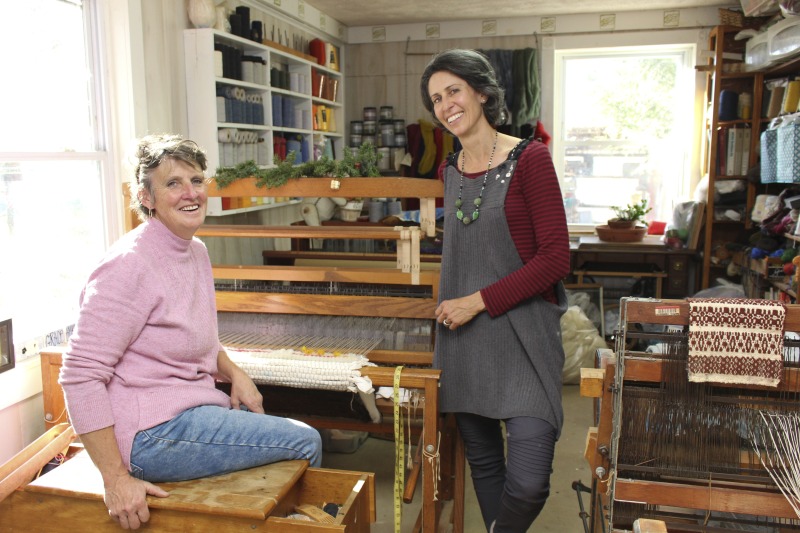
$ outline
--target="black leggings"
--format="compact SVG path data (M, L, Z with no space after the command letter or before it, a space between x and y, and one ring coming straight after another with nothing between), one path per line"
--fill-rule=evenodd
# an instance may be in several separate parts
M505 420L508 457L505 456L503 433L500 420L467 413L456 413L457 424L464 443L477 498L487 530L494 524L493 533L525 533L541 511L548 497L556 437L556 430L549 422L533 417L516 417Z

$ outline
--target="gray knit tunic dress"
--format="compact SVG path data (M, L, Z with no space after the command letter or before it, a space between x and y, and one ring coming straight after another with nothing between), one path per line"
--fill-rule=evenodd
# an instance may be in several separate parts
M493 318L486 312L479 313L472 321L452 331L438 324L433 366L442 370L440 386L440 407L442 412L466 412L497 419L525 416L535 417L548 421L560 433L563 421L561 399L562 371L565 358L561 341L560 318L567 309L566 295L561 282L556 291L558 306L538 296L523 302L503 315ZM513 150L505 162L489 172L477 220L467 225L456 218L456 203L462 178L453 164L445 166L444 235L439 301L469 295L523 267L506 221L504 205L509 183L513 179L517 159L527 143L523 142ZM482 176L475 179L463 179L462 199L464 216L471 216L474 209L473 200L479 196L483 181Z

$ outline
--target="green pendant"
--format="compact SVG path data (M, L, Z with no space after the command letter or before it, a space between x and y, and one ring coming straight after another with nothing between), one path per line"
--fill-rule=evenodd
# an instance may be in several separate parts
M479 215L479 211L477 210L475 211L474 211L472 215L472 219L473 221L478 219Z
M462 220L463 224L466 225L470 224L471 220L469 217L464 217Z
M460 198L455 201L455 208L456 206L459 210L462 206L462 202L461 198Z
M477 208L481 206L482 200L480 197L476 197L473 202L476 207Z
M457 219L462 220L464 217L463 212L460 210L462 209L458 209L456 213L456 215Z

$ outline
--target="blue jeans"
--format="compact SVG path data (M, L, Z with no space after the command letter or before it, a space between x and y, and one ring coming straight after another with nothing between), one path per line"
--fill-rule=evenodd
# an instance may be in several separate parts
M151 428L138 432L133 443L131 457L131 474L138 478L153 482L165 482L186 480L222 474L286 460L307 459L315 468L321 465L321 438L317 430L301 422L285 418L214 406L199 406L185 411L171 420Z

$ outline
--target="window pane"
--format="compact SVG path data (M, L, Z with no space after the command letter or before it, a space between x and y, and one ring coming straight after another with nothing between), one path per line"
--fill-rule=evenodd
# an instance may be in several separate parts
M79 293L88 274L99 259L105 248L100 164L95 161L17 162L0 163L0 252L0 317L13 317L15 338L23 340L63 327L76 316Z
M3 13L0 20L0 65L4 80L0 87L0 115L3 125L0 129L0 150L7 152L33 151L38 152L89 151L94 149L90 95L90 71L88 67L81 2L69 2L61 0L27 0L20 2L3 2Z
M686 121L678 117L682 105L691 114L691 103L681 91L680 72L684 56L679 53L665 54L655 54L566 57L563 68L563 125L561 142L563 159L562 184L569 223L601 224L613 216L612 206L623 206L646 198L653 209L647 220L671 220L673 205L683 194L689 133L682 128Z

